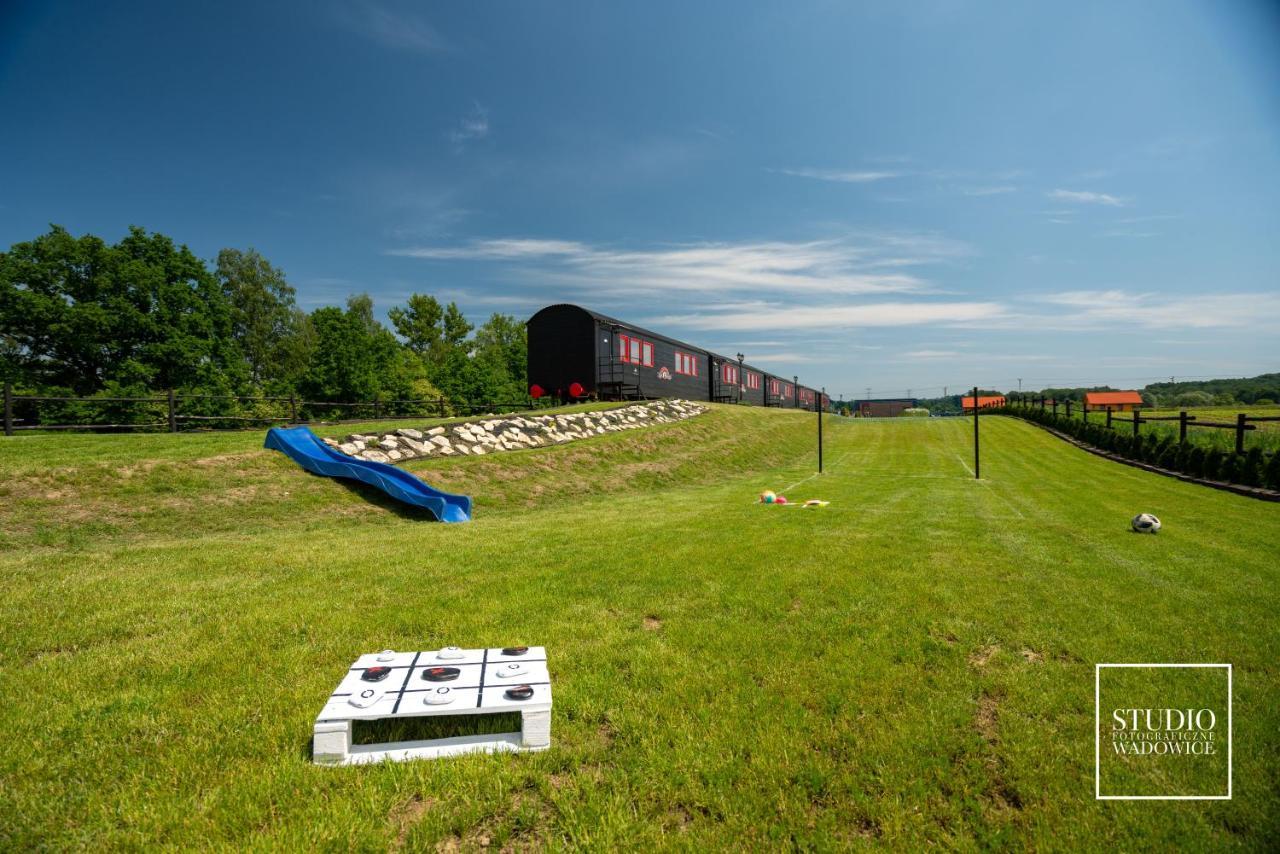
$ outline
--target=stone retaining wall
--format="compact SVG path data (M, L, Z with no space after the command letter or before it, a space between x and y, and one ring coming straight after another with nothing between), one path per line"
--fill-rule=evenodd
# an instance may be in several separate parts
M326 444L346 454L371 461L395 463L411 459L460 455L481 455L500 451L525 449L565 443L608 433L679 421L706 412L707 406L682 400L663 400L598 411L534 416L496 416L458 424L438 426L427 429L401 428L381 435L351 434L341 441L329 438L322 439Z

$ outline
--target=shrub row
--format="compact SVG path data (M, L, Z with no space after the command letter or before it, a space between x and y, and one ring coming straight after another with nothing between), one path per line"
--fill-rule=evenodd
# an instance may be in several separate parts
M1092 446L1128 459L1154 465L1164 469L1205 479L1280 490L1280 452L1267 453L1256 447L1243 454L1207 448L1188 442L1177 442L1170 436L1132 435L1044 410L1015 408L1004 408L995 411L1044 425Z

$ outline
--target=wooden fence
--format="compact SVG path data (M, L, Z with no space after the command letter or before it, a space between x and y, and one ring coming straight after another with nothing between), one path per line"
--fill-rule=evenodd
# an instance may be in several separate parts
M1235 453L1244 454L1244 439L1247 432L1256 430L1259 423L1280 421L1280 416L1251 416L1245 413L1238 413L1235 420L1231 422L1203 421L1184 410L1175 416L1143 416L1139 410L1131 410L1131 418L1117 418L1111 407L1105 407L1105 426L1109 429L1118 429L1118 425L1131 425L1133 436L1138 437L1141 424L1159 422L1179 422L1179 443L1187 441L1188 427L1235 430ZM1037 398L1024 396L1011 398L1010 404L1023 408L1050 410L1057 415L1060 402L1042 397ZM1078 403L1077 407L1083 421L1088 423L1090 411L1087 406ZM1067 400L1063 402L1066 417L1071 417L1073 413L1073 400Z
M519 401L463 403L440 398L346 402L305 400L292 396L182 395L170 390L162 396L134 397L83 397L15 394L10 383L3 388L3 430L5 437L26 430L136 430L159 429L178 434L183 428L228 429L252 424L305 423L336 424L375 420L398 420L504 411L520 411L552 406L554 401L528 398ZM114 423L81 420L74 423L42 423L41 418L15 416L15 410L36 408L43 403L65 404L151 406L147 415L161 420ZM247 415L237 409L240 404L269 404L279 411L271 414ZM358 417L336 418L314 418L318 413L362 413ZM203 414L183 412L183 403L200 402ZM208 414L208 410L220 404L232 411L222 414Z

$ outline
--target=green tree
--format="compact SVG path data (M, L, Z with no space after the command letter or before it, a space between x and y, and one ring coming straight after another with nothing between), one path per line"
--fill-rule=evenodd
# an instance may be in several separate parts
M36 388L61 387L86 396L111 385L119 389L225 388L243 381L242 357L230 333L231 311L216 281L202 262L185 247L176 246L170 238L135 227L114 247L91 235L76 238L55 225L50 232L0 255L0 335L7 339L9 368L25 383Z
M279 386L288 388L298 377L308 361L313 337L305 314L297 308L294 288L288 284L284 272L270 264L266 258L254 250L222 249L217 258L216 275L231 312L231 333L247 363L250 382L258 386L273 380L279 381Z

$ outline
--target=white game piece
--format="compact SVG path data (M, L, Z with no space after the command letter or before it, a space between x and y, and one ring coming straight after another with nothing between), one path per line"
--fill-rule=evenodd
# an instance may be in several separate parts
M454 695L450 687L445 686L439 688L434 691L428 691L423 698L423 704L433 706L446 705L452 703L454 699Z
M517 662L513 662L497 668L496 676L503 678L508 678L528 673L528 669L523 663Z
M437 654L436 658L443 660L452 660L464 658L466 656L458 646L448 646L441 649Z
M352 695L348 700L349 704L357 708L367 708L373 705L380 699L382 692L369 688Z
M396 652L390 649L386 649L376 655L376 661L383 662L392 661L396 656Z

